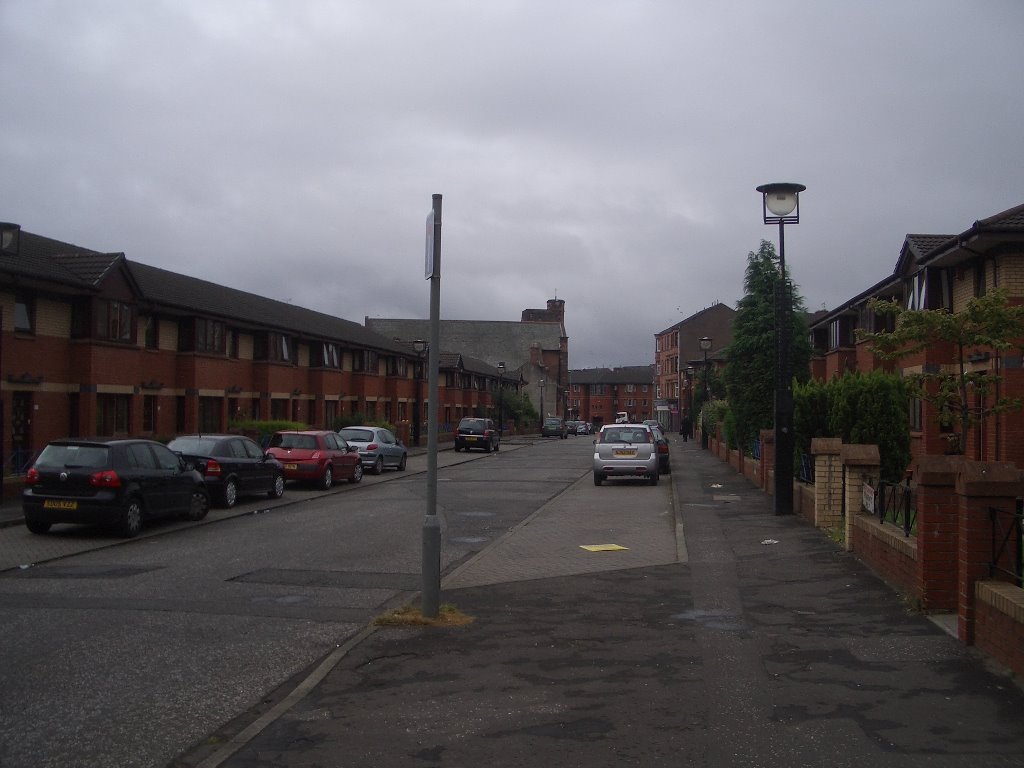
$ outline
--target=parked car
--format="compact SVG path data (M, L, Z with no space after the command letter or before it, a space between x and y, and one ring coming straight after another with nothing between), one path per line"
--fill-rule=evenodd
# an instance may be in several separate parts
M542 424L541 437L558 437L562 439L566 439L568 435L568 429L565 422L561 418L555 417L546 417Z
M283 495L285 486L284 469L277 459L263 451L258 444L251 439L241 435L227 434L181 435L170 441L167 447L182 457L203 475L211 497L224 507L232 508L241 496L265 494L271 498L279 498Z
M662 474L671 474L670 455L670 448L668 439L660 425L656 424L650 427L654 435L656 442L659 461L659 472Z
M201 474L161 443L142 439L100 439L57 439L47 444L28 470L22 495L22 506L26 527L34 534L44 534L56 523L112 525L126 539L138 535L146 518L178 517L197 522L207 515L209 507L209 495Z
M581 421L577 423L577 434L586 435L591 434L591 425L589 422Z
M357 448L365 471L380 475L386 467L391 467L403 472L407 467L407 449L389 429L371 426L353 426L341 429L337 432L349 445Z
M360 482L364 474L357 447L351 446L335 432L327 430L311 430L307 431L279 431L272 436L267 452L283 464L284 475L287 480L312 482L325 490L331 488L335 480L346 479L352 483Z
M487 452L500 450L500 438L497 428L491 419L475 417L467 417L460 420L454 439L454 451L467 450L474 448L480 448Z
M595 485L600 486L604 480L613 477L637 477L647 479L651 485L657 485L659 478L659 455L654 434L648 426L643 424L613 424L602 427L595 441L595 449L593 459L593 477Z

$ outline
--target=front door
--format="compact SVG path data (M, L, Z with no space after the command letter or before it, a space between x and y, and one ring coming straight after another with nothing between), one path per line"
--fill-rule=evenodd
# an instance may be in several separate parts
M14 471L20 473L24 469L32 455L31 434L32 392L16 391L12 393L11 433L12 451L11 466Z

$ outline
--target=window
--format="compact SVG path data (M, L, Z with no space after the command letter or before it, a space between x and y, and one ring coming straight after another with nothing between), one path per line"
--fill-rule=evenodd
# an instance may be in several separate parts
M195 321L195 351L204 353L221 354L226 353L226 328L223 322L198 318Z
M341 357L339 345L332 343L325 342L313 345L313 367L321 367L339 369L341 368Z
M159 344L159 319L152 315L148 315L145 320L144 335L144 345L146 349L157 349Z
M353 370L357 372L362 372L372 374L378 373L378 354L370 350L357 350L353 352Z
M913 398L909 404L909 427L911 432L920 432L923 428L923 409L922 400L918 398Z
M24 293L19 292L15 294L14 319L14 327L17 332L28 333L34 333L34 301L32 297Z
M387 375L392 376L405 377L407 370L407 360L402 357L396 357L392 356L387 358Z
M130 395L97 394L96 402L96 422L97 436L111 436L118 433L128 433L130 429Z
M135 312L132 306L119 301L109 300L96 300L93 326L95 338L121 342L132 342L135 337Z

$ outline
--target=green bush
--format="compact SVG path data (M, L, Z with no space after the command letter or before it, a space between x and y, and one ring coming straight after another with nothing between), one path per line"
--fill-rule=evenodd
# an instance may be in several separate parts
M794 430L797 450L808 453L813 437L839 437L846 444L875 444L879 447L881 479L896 482L902 480L910 458L910 437L908 417L909 395L906 383L899 376L881 371L874 371L867 374L849 373L826 382L811 381L794 386Z

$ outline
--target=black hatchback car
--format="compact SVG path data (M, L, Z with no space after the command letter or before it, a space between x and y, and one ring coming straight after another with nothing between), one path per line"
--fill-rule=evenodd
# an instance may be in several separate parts
M179 435L168 443L168 448L181 456L203 475L210 494L221 505L230 509L235 505L239 497L249 495L266 495L272 498L281 498L285 488L284 468L278 460L265 452L252 439L236 434Z
M142 439L101 439L67 439L52 441L44 448L28 470L22 495L22 507L26 526L33 533L44 534L56 523L97 524L112 526L125 538L133 537L140 533L145 518L178 517L195 521L205 517L209 508L209 496L202 476L179 456L160 443Z
M465 417L459 422L454 438L454 448L456 452L463 450L468 451L473 448L480 448L487 452L500 450L500 438L499 433L493 421L487 418Z

